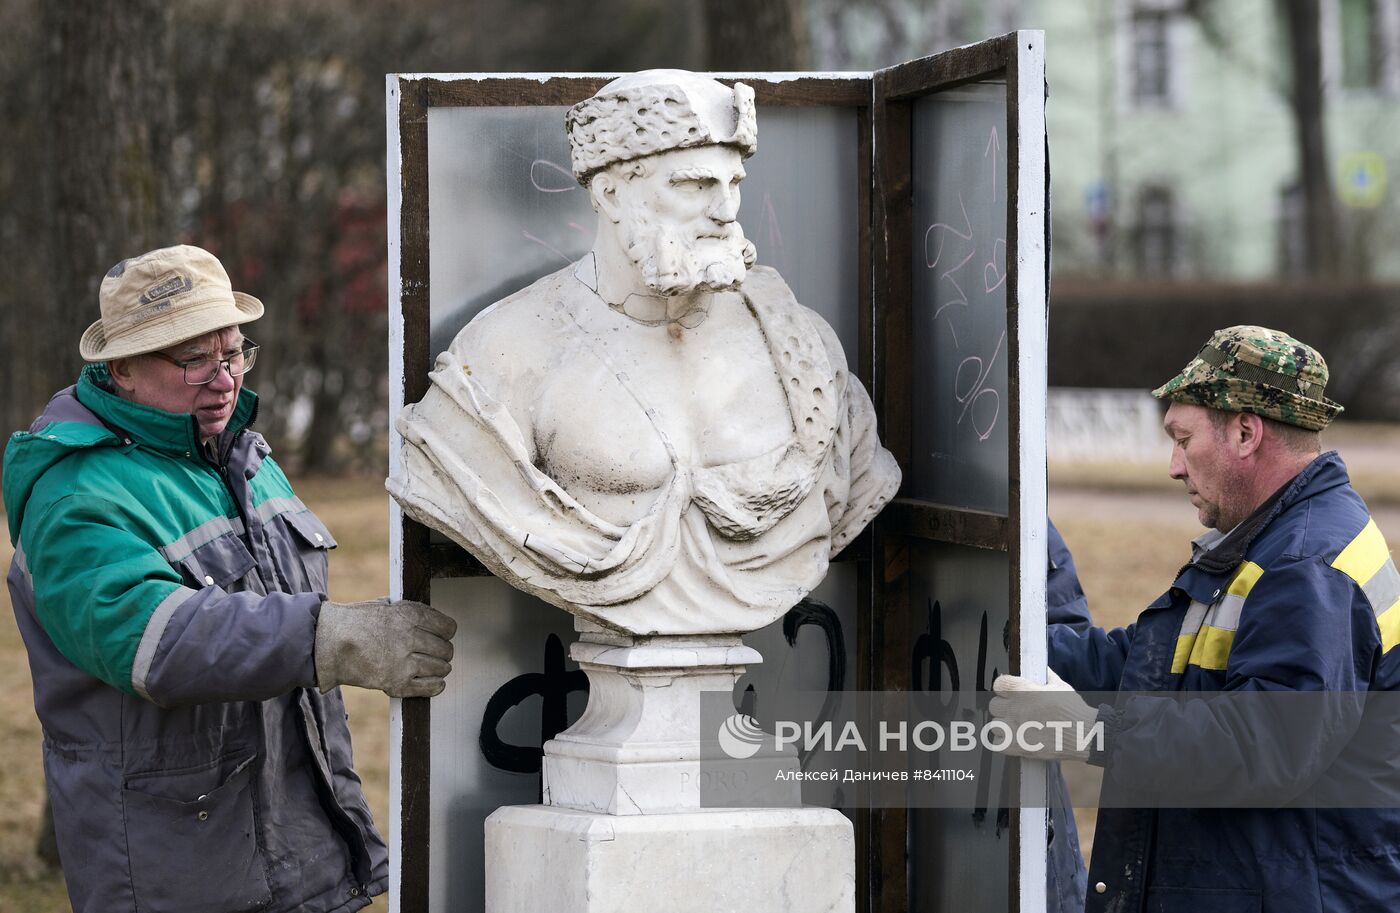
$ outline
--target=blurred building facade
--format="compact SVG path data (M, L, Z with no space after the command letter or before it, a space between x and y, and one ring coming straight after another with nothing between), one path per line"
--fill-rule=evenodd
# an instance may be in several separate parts
M1193 3L1188 0L1091 0L1082 4L1033 0L1024 5L1021 19L1047 29L1056 270L1147 278L1257 280L1300 273L1305 239L1294 115L1290 109L1287 40L1275 0ZM1400 0L1322 0L1320 16L1325 136L1339 227L1342 275L1350 279L1400 280L1400 259L1390 255L1400 241L1400 212L1393 183L1400 166Z
M1146 279L1253 281L1302 273L1306 236L1295 117L1289 101L1292 70L1284 5L1298 0L812 0L815 64L832 69L881 67L1022 27L1046 30L1055 272ZM1395 184L1400 174L1400 0L1315 0L1322 61L1322 132L1338 219L1341 277L1354 280L1400 281L1400 259L1388 253L1400 245L1400 216Z

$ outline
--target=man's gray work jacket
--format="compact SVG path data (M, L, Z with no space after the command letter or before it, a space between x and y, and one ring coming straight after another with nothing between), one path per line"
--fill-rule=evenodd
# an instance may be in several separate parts
M4 455L4 496L15 555L8 581L19 628L28 651L59 849L74 913L234 913L238 911L350 913L387 888L387 853L371 819L352 761L347 718L338 689L322 694L316 689L313 648L318 612L327 590L327 550L336 544L322 522L296 497L261 436L247 429L256 414L256 396L245 388L212 456L201 450L195 419L131 403L108 392L105 368L89 365L76 385L58 393L29 431L13 434Z

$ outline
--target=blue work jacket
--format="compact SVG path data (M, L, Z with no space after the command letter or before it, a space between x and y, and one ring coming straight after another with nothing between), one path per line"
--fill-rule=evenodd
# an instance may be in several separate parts
M1171 587L1127 628L1108 631L1051 625L1050 664L1076 690L1135 692L1326 692L1340 700L1400 688L1400 580L1384 540L1335 452L1319 457L1229 535L1204 535ZM1239 911L1361 911L1394 909L1400 894L1400 808L1279 807L1278 795L1302 793L1336 772L1357 743L1355 724L1328 719L1308 736L1316 748L1304 764L1270 753L1268 742L1232 737L1231 707L1218 700L1129 699L1120 694L1119 705L1100 711L1106 726L1104 797L1127 794L1163 778L1191 784L1229 783L1245 808L1100 808L1089 874L1087 912L1232 913Z
M1058 762L1051 762L1047 774L1047 786L1050 794L1048 827L1049 831L1047 866L1047 913L1080 913L1084 906L1087 874L1082 855L1069 792ZM1078 630L1086 630L1092 625L1085 594L1080 583L1071 553L1052 521L1048 521L1047 619L1050 624L1062 624Z

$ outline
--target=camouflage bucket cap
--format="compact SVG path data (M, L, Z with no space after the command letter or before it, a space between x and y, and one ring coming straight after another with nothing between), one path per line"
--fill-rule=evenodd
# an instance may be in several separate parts
M1172 380L1152 392L1156 398L1232 412L1247 412L1309 430L1322 431L1344 408L1323 396L1329 373L1323 357L1314 349L1284 333L1259 326L1236 326L1216 331L1201 352Z

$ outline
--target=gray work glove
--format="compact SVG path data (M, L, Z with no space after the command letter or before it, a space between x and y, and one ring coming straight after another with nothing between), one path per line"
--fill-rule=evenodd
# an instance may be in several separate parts
M318 685L324 692L338 685L351 685L383 691L391 697L431 697L443 692L453 652L450 640L456 629L456 621L425 604L406 600L395 602L384 599L354 603L324 602L321 606L315 639L315 668Z

